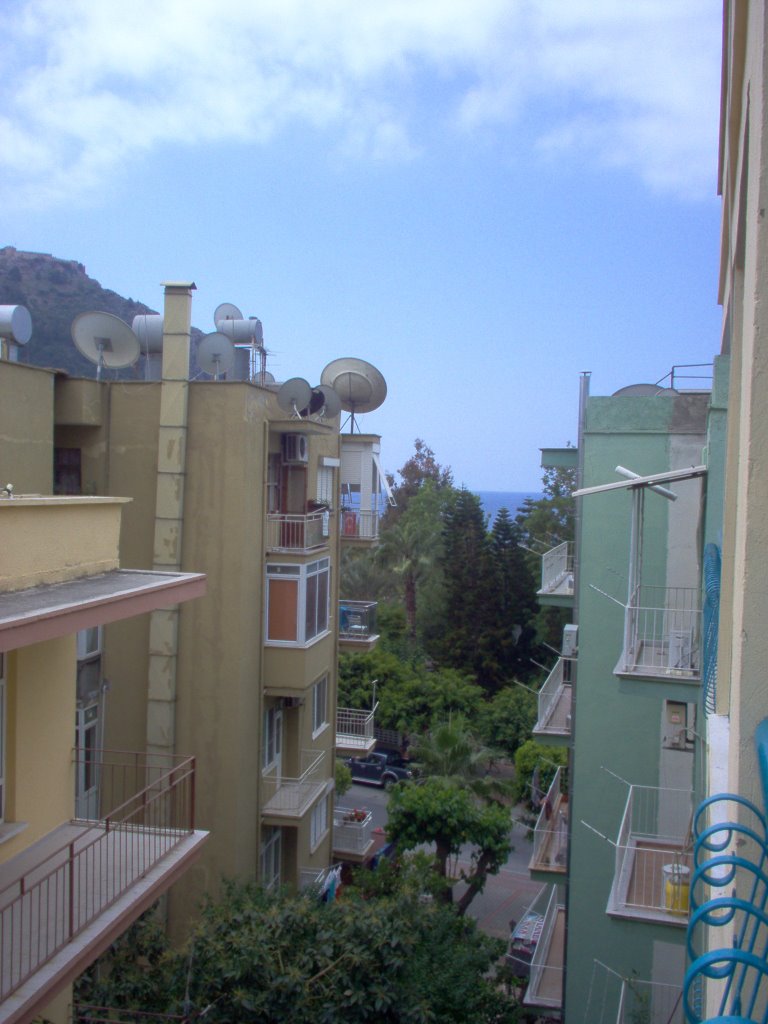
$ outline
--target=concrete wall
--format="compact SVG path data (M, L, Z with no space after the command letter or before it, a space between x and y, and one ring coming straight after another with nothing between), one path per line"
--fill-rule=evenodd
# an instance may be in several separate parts
M11 482L16 493L52 494L53 440L53 404L54 374L50 371L0 359L0 488Z

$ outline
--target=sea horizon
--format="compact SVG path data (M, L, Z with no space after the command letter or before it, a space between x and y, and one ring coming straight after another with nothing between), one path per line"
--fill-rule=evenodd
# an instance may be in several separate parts
M501 508L506 508L510 515L513 520L527 498L537 500L543 496L542 492L514 491L502 491L477 490L472 491L480 500L484 511L488 517L488 527L492 527L495 518Z

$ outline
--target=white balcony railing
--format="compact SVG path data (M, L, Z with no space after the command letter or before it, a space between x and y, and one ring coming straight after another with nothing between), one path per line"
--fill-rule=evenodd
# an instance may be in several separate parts
M692 811L692 791L638 786L631 785L616 844L614 877L607 910L615 916L634 917L681 925L687 922L689 902L689 887L692 865L691 821Z
M380 513L376 511L353 509L342 509L340 513L340 531L342 539L376 540L379 535L379 527Z
M539 1007L558 1008L562 1006L563 994L563 979L565 916L564 901L557 887L552 885L549 890L545 888L536 903L540 905L541 897L548 895L541 933L532 956L527 989L523 1000L524 1004Z
M335 854L350 854L361 858L373 844L373 821L372 814L368 811L336 806L334 810L333 825L333 849Z
M548 550L542 554L542 569L540 594L553 594L557 592L573 596L573 556L571 543L566 541Z
M336 743L337 747L348 750L372 750L375 744L374 727L375 706L372 710L343 708L338 708L336 716Z
M349 643L354 642L368 644L377 639L376 628L376 618L377 602L369 601L339 600L339 637L342 642Z
M626 608L623 649L621 658L615 670L617 674L634 674L678 678L696 678L700 676L700 651L701 625L700 594L697 588L638 586Z
M264 814L290 817L301 817L328 784L325 767L326 756L325 751L309 750L301 750L301 773L296 777L287 777L275 771L263 775L265 799L263 810Z
M267 516L267 549L274 551L296 551L307 550L327 545L329 533L329 512L318 512L309 514L296 514L272 513Z
M641 979L634 975L628 978L595 959L590 979L588 1003L578 1021L592 1024L684 1024L684 1016L681 986Z
M564 768L558 767L539 813L533 836L533 853L529 866L530 870L541 870L565 872L567 864L568 842L568 828L567 801L562 792L561 781Z
M535 734L546 733L566 737L571 734L571 686L567 679L569 665L567 659L559 658L538 693L538 717L533 730Z

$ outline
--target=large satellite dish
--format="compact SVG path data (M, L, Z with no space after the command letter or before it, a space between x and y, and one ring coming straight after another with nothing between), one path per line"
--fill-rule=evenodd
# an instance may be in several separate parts
M613 393L613 397L620 396L638 396L642 397L647 396L670 395L674 395L678 393L675 389L663 387L657 384L645 383L639 383L623 387Z
M384 377L373 365L361 359L347 357L334 360L326 366L321 375L321 382L333 388L341 401L341 408L351 413L351 430L354 430L356 414L376 410L386 398L387 389Z
M32 321L31 316L27 308L21 305L0 305L0 337L19 345L26 345L32 336Z
M225 302L216 307L213 316L214 322L218 328L221 321L230 320L239 320L243 319L243 315L239 308L233 304Z
M214 380L218 381L220 374L228 373L234 365L235 359L234 345L227 336L219 332L214 332L204 336L197 345L197 358L198 364L203 371L213 376Z
M305 379L297 377L290 379L282 384L277 394L277 401L280 408L294 418L300 418L300 410L306 409L310 404L312 396L312 389Z
M119 369L133 365L138 359L140 352L139 341L132 329L121 319L108 312L85 312L77 316L71 325L71 333L75 345L82 355L97 366L96 379L100 380L102 368Z

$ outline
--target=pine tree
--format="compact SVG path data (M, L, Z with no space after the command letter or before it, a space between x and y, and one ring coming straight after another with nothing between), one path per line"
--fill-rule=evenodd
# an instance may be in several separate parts
M536 586L520 542L520 528L511 518L507 509L503 507L497 514L490 537L491 566L494 620L490 627L488 655L492 662L488 666L489 675L495 667L497 686L516 678L526 679L531 671L532 644L535 636L534 620L538 610L535 594Z

